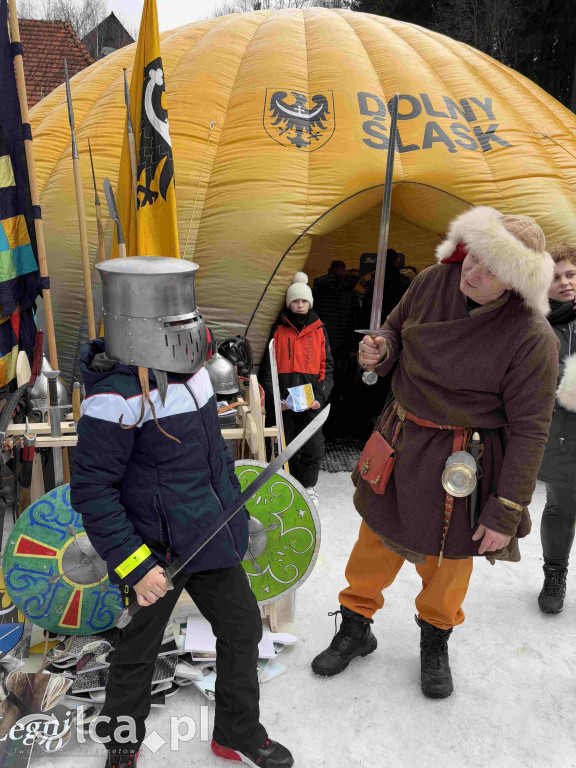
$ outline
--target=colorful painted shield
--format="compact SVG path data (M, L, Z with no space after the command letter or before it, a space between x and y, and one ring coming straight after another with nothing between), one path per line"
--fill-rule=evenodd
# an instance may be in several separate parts
M293 592L307 579L315 564L320 544L320 520L315 506L300 483L281 469L248 501L246 507L251 516L250 527L250 544L243 562L243 567L249 578L252 589L260 605L265 605ZM254 460L238 460L236 464L236 474L243 490L268 465Z
M25 617L18 610L5 588L2 572L0 570L0 654L7 653L11 651L18 643L22 637Z
M121 596L118 588L109 582L105 563L97 554L90 543L83 527L81 517L70 505L70 488L68 484L50 491L25 510L18 520L8 539L3 559L3 569L6 588L16 607L35 624L56 633L70 635L87 635L103 631L110 628L121 609Z

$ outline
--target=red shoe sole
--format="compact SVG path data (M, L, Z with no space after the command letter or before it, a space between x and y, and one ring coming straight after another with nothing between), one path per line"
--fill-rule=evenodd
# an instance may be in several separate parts
M211 746L212 752L219 757L230 760L239 761L255 768L259 767L250 758L235 750L220 745L212 739Z
M211 746L212 752L219 757L231 760L242 761L242 758L240 754L234 750L220 745L212 739Z

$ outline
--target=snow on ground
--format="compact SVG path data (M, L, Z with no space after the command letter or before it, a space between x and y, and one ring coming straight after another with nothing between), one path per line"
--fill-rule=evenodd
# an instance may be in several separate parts
M576 620L576 571L570 572L565 613L555 617L540 613L536 600L542 581L539 527L545 492L540 483L532 506L533 532L521 545L523 560L517 564L499 563L493 566L477 558L466 603L466 623L454 630L449 647L456 692L447 700L428 700L422 696L419 684L419 630L414 621L414 599L420 584L414 567L407 562L387 594L386 606L377 616L373 628L379 643L377 651L366 658L354 660L344 673L329 680L316 677L310 669L310 660L328 644L334 632L334 620L326 613L337 608L347 557L356 538L359 520L352 504L352 485L347 473L334 474L322 473L319 483L322 543L316 569L297 594L296 604L299 644L282 652L281 660L289 669L283 676L262 685L261 715L271 737L291 748L298 768L406 767L429 768L575 768L576 742L574 723L576 707L576 668L574 643ZM221 768L227 763L211 754L208 743L197 735L174 752L166 745L154 754L144 748L139 764L143 768L171 768L176 765L194 768ZM153 710L147 726L169 740L169 716L190 716L200 725L200 707L207 702L196 690L186 689L170 700L165 709ZM103 756L58 755L33 758L34 768L95 768L104 764Z

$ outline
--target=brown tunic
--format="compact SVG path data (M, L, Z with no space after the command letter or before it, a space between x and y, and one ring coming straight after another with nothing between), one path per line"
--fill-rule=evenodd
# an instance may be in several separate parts
M431 266L415 279L397 308L388 317L381 334L390 342L391 353L376 369L382 376L399 360L391 385L397 403L410 412L433 423L479 429L485 446L480 465L482 474L480 523L491 529L513 537L527 536L531 526L528 510L546 440L555 397L558 365L557 341L545 317L528 309L518 295L508 291L502 298L469 312L465 297L459 289L461 264ZM371 529L382 536L387 544L413 561L421 560L423 555L439 556L446 493L441 484L442 471L454 445L452 431L424 428L406 420L399 434L395 467L384 495L376 495L356 470L352 476L356 485L354 501L357 510ZM460 558L478 554L479 542L473 542L464 499L456 499L444 549L445 557ZM508 548L486 555L491 558L519 560L517 541L513 538ZM505 508L496 496L504 497L524 507L522 512ZM394 414L383 434L389 442L398 419ZM385 424L392 407L380 419L380 425Z

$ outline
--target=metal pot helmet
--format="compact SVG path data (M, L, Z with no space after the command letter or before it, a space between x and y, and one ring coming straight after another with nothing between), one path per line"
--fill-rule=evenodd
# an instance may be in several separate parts
M239 376L246 378L251 374L254 366L253 354L250 343L247 338L237 335L223 340L218 346L218 352L225 357L236 366Z
M130 365L180 373L196 373L204 363L207 353L207 332L204 320L196 305L194 280L199 265L179 258L146 256L119 258L96 264L102 281L103 299L103 316L106 353L108 357Z
M236 394L239 390L239 384L238 373L233 363L216 351L212 356L205 364L214 392L218 395L231 395Z

